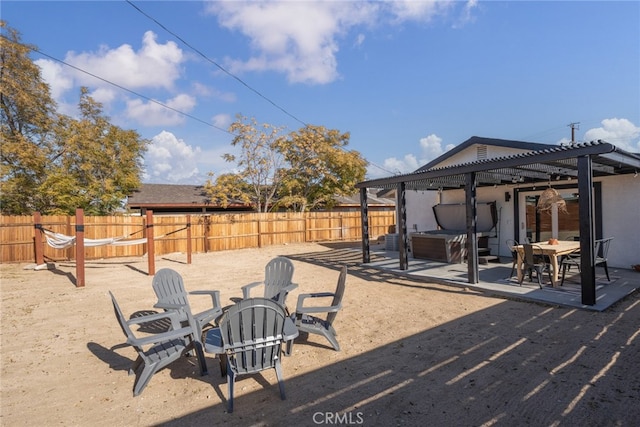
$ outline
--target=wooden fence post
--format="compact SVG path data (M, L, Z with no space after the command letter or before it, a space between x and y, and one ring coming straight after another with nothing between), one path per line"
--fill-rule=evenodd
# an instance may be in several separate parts
M207 216L204 216L204 220L203 245L204 253L208 253L210 248L209 244L209 240L210 222L211 219L209 215L205 215Z
M42 235L42 225L41 214L38 212L34 212L34 242L35 262L37 266L44 264L43 246Z
M84 242L84 213L82 208L76 208L76 227L75 225L76 235L76 287L85 287L85 265Z
M191 230L191 215L187 215L186 220L187 218L187 225L186 223L187 231L187 264L191 264L192 260L191 258L192 256L192 246L191 237L192 239Z
M147 209L146 216L146 230L147 244L148 266L148 275L151 276L155 275L155 255L154 250L153 215L153 211Z

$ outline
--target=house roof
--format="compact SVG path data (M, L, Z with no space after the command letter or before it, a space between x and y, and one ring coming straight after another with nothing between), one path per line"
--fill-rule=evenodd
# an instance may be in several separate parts
M474 145L486 145L530 151L536 151L556 147L555 145L503 139L491 138L472 136L472 137L443 154L437 158L419 168L416 171L428 170L449 158L465 150Z
M206 193L203 186L199 185L183 185L161 184L142 184L133 194L129 195L127 203L129 208L157 208L161 207L166 208L190 208L207 207L212 208L218 206L213 204L210 198ZM231 203L229 207L251 207L239 202Z
M368 206L395 206L396 202L395 197L390 197L380 196L377 189L368 188L367 191L367 202ZM342 196L336 197L336 202L337 206L360 206L360 196L358 192L354 195L350 196Z
M162 208L207 208L212 209L217 207L211 200L204 190L204 186L159 184L143 184L132 194L128 198L127 206L132 209L147 208L145 209ZM371 189L368 193L368 204L371 206L395 206L395 198L381 197L376 195L376 189ZM355 196L345 196L336 198L337 206L360 206L360 196L358 192ZM229 208L251 208L251 206L238 202L229 204Z
M578 156L588 156L592 159L593 177L627 174L636 174L640 169L640 155L624 151L613 145L602 140L586 143L581 143L568 146L562 146L503 140L476 137L472 137L456 148L412 173L377 179L358 183L356 188L394 188L400 183L404 183L406 189L427 190L456 189L464 187L467 173L476 172L477 187L518 183L533 183L573 179L578 177ZM506 156L480 160L443 167L436 167L444 160L474 144L486 144L525 149L522 153Z

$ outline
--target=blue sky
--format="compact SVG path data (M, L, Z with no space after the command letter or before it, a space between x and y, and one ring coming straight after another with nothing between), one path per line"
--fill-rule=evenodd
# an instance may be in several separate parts
M115 125L136 130L151 141L145 160L144 182L203 184L209 171L218 174L234 170L221 156L232 151L230 134L225 131L238 114L295 131L307 123L351 133L349 149L357 150L369 161L368 178L412 171L474 135L555 144L570 140L570 123L578 122L577 141L603 139L629 151L640 152L640 1L573 1L484 1L409 2L309 1L266 2L132 1L150 19L126 1L1 1L0 17L21 33L23 42L36 46L44 54L32 53L62 112L75 116L80 86L87 86ZM67 62L104 80L83 73L50 58ZM174 108L164 109L149 98Z

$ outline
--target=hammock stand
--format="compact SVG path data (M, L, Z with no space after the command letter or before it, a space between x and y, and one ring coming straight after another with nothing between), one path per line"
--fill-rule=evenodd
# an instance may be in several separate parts
M34 213L35 243L35 257L37 266L45 264L44 258L43 239L50 246L57 249L65 249L75 246L76 273L76 287L85 287L85 247L91 247L107 245L121 246L128 245L147 244L148 268L148 276L155 276L155 264L154 241L184 229L176 230L154 239L153 226L153 214L150 210L146 212L145 237L137 239L127 239L123 237L100 239L84 239L84 211L76 208L75 236L70 236L46 230L42 227L42 218L39 212ZM191 238L190 215L187 215L187 256L187 263L191 265Z

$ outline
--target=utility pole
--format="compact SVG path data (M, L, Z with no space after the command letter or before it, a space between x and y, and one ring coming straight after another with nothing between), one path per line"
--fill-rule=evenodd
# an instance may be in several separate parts
M571 145L572 145L576 143L575 136L575 130L580 128L579 127L580 122L573 122L568 125L571 129Z

